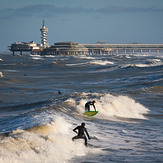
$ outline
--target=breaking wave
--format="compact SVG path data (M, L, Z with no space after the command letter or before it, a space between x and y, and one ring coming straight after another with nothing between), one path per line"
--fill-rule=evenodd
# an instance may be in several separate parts
M0 78L3 78L4 77L2 72L0 72Z
M35 160L34 162L38 163L43 162L52 162L65 163L72 158L76 156L84 156L89 153L93 154L103 152L99 149L95 148L86 148L83 143L83 142L78 141L74 142L70 139L74 136L71 131L72 131L73 126L61 117L56 117L54 121L50 123L45 125L41 125L24 130L18 129L14 131L7 136L3 137L3 135L0 136L0 153L1 157L0 158L0 162L9 162L7 163L14 162L22 162L27 163L32 161L30 160Z
M91 64L101 65L105 65L112 64L113 66L114 63L110 61L104 60L106 61L100 60L96 60L88 62Z
M144 63L135 64L131 64L123 65L122 68L136 67L144 68L145 67L152 67L159 66L163 65L163 62L159 59L146 59L148 60Z
M101 97L98 93L98 96L100 96L100 98L94 98L94 99L96 102L96 107L99 112L96 116L96 118L110 120L116 119L116 117L128 118L135 119L145 119L147 118L143 115L149 113L149 109L137 102L133 99L127 96L119 95L121 96L114 96L110 94L101 95ZM93 99L89 99L86 94L84 98L82 98L77 104L75 100L71 98L66 101L76 108L76 112L80 113L79 114L83 115L84 111L84 106L87 101L91 101Z

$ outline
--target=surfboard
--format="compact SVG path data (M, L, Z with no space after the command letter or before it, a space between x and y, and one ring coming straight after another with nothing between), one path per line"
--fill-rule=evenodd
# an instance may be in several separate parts
M89 116L93 116L97 114L99 112L97 111L87 111L83 114Z

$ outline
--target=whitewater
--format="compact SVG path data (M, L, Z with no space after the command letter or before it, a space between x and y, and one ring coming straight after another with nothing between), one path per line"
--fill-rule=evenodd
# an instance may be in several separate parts
M156 162L160 163L163 162L163 110L162 112L163 104L163 52L158 53L154 52L150 54L137 54L101 55L49 56L30 55L26 54L22 56L18 55L12 56L12 54L0 54L0 152L0 163L45 163L94 162L98 163L105 162ZM86 127L91 138L88 142L88 147L84 147L84 140L78 140L72 141L72 138L77 134L72 130L83 122L86 122ZM93 117L89 117L83 114L85 103L92 100L96 101L95 105L99 113ZM57 94L59 89L62 94Z

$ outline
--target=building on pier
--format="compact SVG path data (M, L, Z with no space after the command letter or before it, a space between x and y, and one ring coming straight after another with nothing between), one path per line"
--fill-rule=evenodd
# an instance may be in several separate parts
M47 34L48 28L45 27L45 22L43 19L43 24L41 29L40 27L41 35L42 35L41 39L42 37L41 44L42 42L41 46L44 48L48 47L47 46L47 42L46 44L47 40Z
M43 55L75 55L84 54L88 54L88 48L86 48L82 45L76 42L66 41L68 42L58 42L48 48L42 49L44 50L40 53Z
M89 52L93 53L91 54L104 54L104 53L106 54L108 50L108 54L114 53L116 54L121 53L128 54L126 53L131 54L135 54L133 53L137 52L141 54L145 52L149 53L150 54L153 50L153 52L157 52L158 55L159 53L159 51L163 51L163 44L80 44L89 49Z
M40 28L41 34L41 44L38 45L34 42L17 42L9 46L9 50L13 52L13 56L15 51L18 52L18 50L22 56L22 51L30 51L32 55L33 54L50 55L72 55L91 54L116 54L120 53L129 54L135 54L133 53L138 52L141 54L148 51L149 55L152 51L157 51L157 55L158 54L160 53L158 52L163 50L163 44L133 44L105 44L108 42L104 41L98 41L97 44L80 44L76 42L69 41L65 42L58 42L51 46L48 46L47 41L47 34L48 28L45 27L45 21L43 20L42 28Z
M43 20L42 28L40 28L41 34L41 44L37 44L34 42L33 41L29 42L16 42L10 45L12 46L9 46L9 50L13 52L13 56L15 52L20 52L21 56L22 54L22 52L28 52L28 51L32 54L40 54L43 49L48 47L47 40L47 33L46 33L48 30L49 29L45 27L45 21Z
M16 42L10 45L12 46L9 46L9 50L13 52L13 56L14 55L15 51L17 52L21 52L20 53L22 56L22 52L25 51L30 51L32 55L33 50L34 51L39 51L40 49L40 48L35 42L31 41L32 42Z

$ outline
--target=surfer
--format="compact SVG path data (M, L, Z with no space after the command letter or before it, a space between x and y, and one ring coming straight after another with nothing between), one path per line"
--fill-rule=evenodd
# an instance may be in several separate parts
M90 101L85 104L85 111L90 111L90 105L93 105L95 112L96 110L94 103L95 105L95 101L93 100L94 101Z
M85 127L85 123L81 123L81 126L78 126L72 130L78 134L78 135L73 137L72 139L74 142L74 139L84 139L85 141L85 146L87 146L87 138L88 136L88 139L91 139L88 133L86 128ZM85 133L87 134L87 137L85 136L84 132ZM78 131L79 132L76 131L77 129Z

